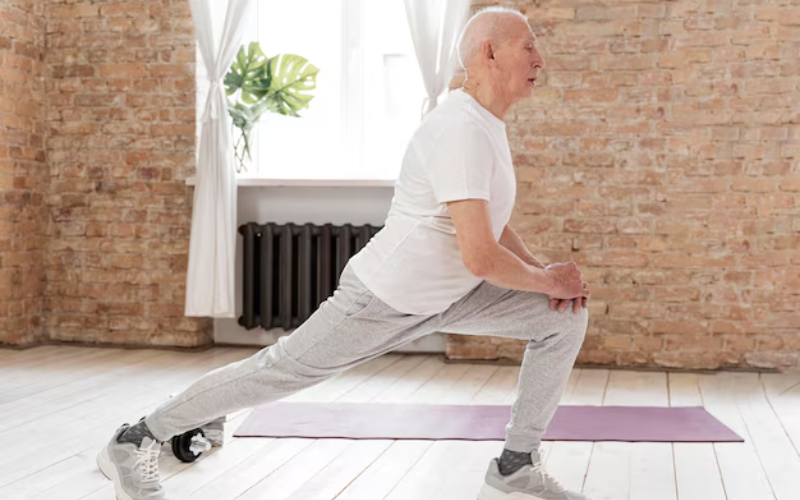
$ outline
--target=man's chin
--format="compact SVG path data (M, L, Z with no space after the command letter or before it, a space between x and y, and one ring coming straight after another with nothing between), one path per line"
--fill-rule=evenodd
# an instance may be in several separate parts
M534 86L527 86L527 87L521 90L518 94L518 96L517 101L521 101L526 99L531 98L534 90Z

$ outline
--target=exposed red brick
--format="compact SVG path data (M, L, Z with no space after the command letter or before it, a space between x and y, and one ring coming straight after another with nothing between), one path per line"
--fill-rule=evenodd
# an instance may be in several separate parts
M195 50L188 2L166 6L158 2L134 2L100 5L93 1L35 3L13 0L0 6L0 145L0 193L4 206L13 209L0 225L0 294L4 306L0 311L0 344L28 344L49 339L86 342L194 346L210 342L211 321L182 317L192 192L183 183L194 163L195 131L194 78Z

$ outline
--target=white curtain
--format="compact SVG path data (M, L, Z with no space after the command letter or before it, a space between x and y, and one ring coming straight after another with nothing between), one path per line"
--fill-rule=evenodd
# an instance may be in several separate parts
M461 31L466 21L471 2L470 0L404 0L410 30L427 94L423 108L423 115L437 106L439 97L447 87L453 74L457 60L456 44Z
M209 81L209 88L202 123L194 198L186 292L185 315L190 316L233 317L235 313L234 273L236 236L237 192L230 126L223 80L240 46L247 12L252 0L229 0L223 26L219 37L215 37L212 24L211 3L221 0L190 0L190 6L202 59Z

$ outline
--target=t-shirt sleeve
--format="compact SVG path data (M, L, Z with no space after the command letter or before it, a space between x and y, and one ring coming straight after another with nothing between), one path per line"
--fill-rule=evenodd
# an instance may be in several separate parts
M435 145L429 160L429 174L434 195L438 203L442 203L467 199L490 199L490 186L493 170L493 158L491 140L484 131L477 127L466 126L452 126L444 132Z

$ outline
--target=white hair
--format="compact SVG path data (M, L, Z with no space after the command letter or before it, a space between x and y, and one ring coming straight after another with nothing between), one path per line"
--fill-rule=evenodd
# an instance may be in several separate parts
M466 62L473 58L480 49L480 45L485 38L497 38L501 21L508 19L509 16L516 16L528 23L527 18L520 12L514 9L503 7L488 7L478 12L470 18L464 27L460 35L457 46L459 62L463 68L466 68Z

